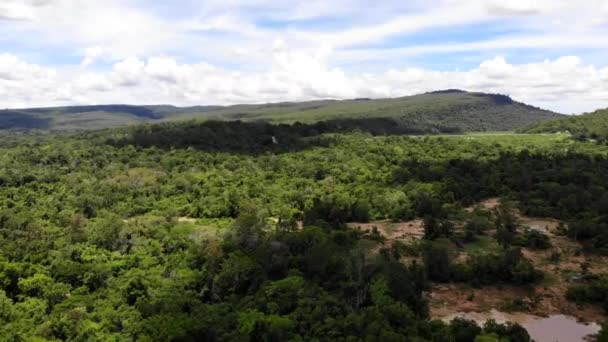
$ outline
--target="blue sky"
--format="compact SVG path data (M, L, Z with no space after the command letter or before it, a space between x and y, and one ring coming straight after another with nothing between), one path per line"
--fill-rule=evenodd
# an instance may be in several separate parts
M166 103L181 105L250 103L307 100L322 98L394 97L447 88L506 93L521 101L565 113L581 113L608 105L608 0L458 0L396 1L346 0L322 1L212 0L208 1L114 0L1 0L0 5L0 108L78 104L123 103L145 104Z

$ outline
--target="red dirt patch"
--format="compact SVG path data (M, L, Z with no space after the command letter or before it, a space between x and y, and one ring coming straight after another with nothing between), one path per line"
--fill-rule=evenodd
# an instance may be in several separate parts
M564 296L565 289L560 286L529 288L496 285L479 288L472 288L464 284L441 284L433 286L429 296L431 312L431 316L439 318L449 316L457 313L480 312L487 312L493 309L501 311L509 311L516 301L521 303L515 311L544 317L555 314L569 315L586 322L601 322L605 317L601 308L594 306L579 306L566 300Z
M398 240L407 243L422 239L424 235L423 220L416 220L400 222L394 222L386 220L382 221L376 221L368 223L357 223L355 222L346 224L348 227L369 233L373 232L374 228L390 243Z

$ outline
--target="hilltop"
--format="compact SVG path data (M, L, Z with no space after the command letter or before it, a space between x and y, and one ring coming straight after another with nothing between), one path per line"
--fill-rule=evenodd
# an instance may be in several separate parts
M85 130L120 127L146 123L195 119L200 120L221 120L266 121L277 123L314 123L323 121L342 120L381 119L385 130L392 131L397 127L401 131L448 133L471 131L511 131L525 128L544 121L562 117L562 115L512 100L509 96L497 94L477 93L451 89L404 97L381 99L326 100L226 106L210 106L178 107L166 105L159 106L105 105L21 109L0 111L0 130Z

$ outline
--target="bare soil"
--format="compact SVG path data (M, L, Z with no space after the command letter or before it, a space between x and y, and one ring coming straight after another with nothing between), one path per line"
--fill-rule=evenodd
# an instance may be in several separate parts
M197 222L196 219L188 217L180 217L176 220L180 223L195 223Z
M479 206L487 210L493 210L497 208L500 203L500 199L496 198L491 198L480 202L477 204L473 206L469 207L465 209L467 212L473 212L474 209Z
M580 252L581 248L580 244L566 237L558 235L556 230L561 221L551 218L529 217L516 210L515 213L522 228L528 227L541 230L550 237L552 247L546 250L538 250L522 249L524 256L532 261L535 267L545 272L545 280L536 287L521 287L506 285L497 285L474 288L466 284L434 284L429 294L431 317L442 318L461 313L479 313L497 310L546 317L558 314L572 316L584 322L600 322L606 319L602 307L589 305L579 306L568 301L565 296L568 287L582 275L582 264L588 263L588 272L597 273L608 273L608 257L585 255ZM375 230L386 239L384 245L379 244L369 252L376 253L384 246L389 246L397 240L407 244L423 239L424 233L423 220L396 222L385 220L366 223L353 222L347 224L350 228L369 233ZM497 198L491 198L465 209L469 213L479 206L490 211L496 210L501 201ZM455 262L466 262L468 255L461 249L454 259ZM560 254L559 262L550 261L554 251ZM463 228L462 222L454 222L457 231ZM488 232L491 236L494 232Z
M546 250L540 250L522 249L524 256L532 261L535 267L543 271L546 279L538 286L525 288L504 285L488 286L481 288L472 288L465 284L444 284L434 285L429 296L431 307L431 316L441 318L461 312L486 312L492 309L525 313L544 317L556 314L570 315L582 321L591 322L602 321L606 318L602 309L598 306L579 306L568 301L565 296L568 287L577 281L583 271L582 266L585 262L589 265L588 272L599 273L608 273L608 257L592 255L585 255L580 252L581 245L570 239L556 234L556 230L561 221L550 218L529 217L517 212L518 221L523 226L542 228L551 240L552 247ZM498 199L494 198L479 203L484 209L493 210L500 204ZM560 261L556 262L551 261L551 255L555 252L560 253ZM466 254L462 253L457 257L459 261L466 260ZM466 209L471 213L474 207Z
M423 221L419 219L417 220L398 222L393 222L388 220L369 222L371 223L359 223L355 222L346 224L348 227L369 233L373 232L374 228L386 239L389 244L395 241L400 241L407 243L422 239L424 232Z

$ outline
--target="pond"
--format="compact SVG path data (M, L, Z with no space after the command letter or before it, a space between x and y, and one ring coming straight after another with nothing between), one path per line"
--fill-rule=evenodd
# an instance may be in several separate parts
M489 312L479 313L457 313L441 318L443 320L448 322L457 317L473 320L482 325L489 319L494 319L499 323L510 322L514 322L518 323L527 329L532 339L538 342L582 342L586 341L585 337L598 333L601 328L599 324L595 323L582 323L577 321L576 318L559 314L546 317L542 317L524 314L512 314L501 312L494 309Z

